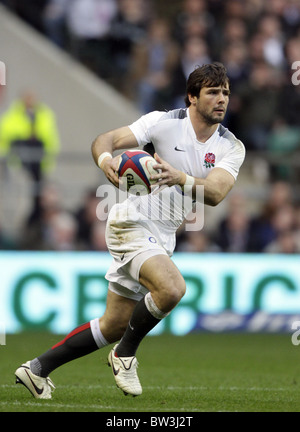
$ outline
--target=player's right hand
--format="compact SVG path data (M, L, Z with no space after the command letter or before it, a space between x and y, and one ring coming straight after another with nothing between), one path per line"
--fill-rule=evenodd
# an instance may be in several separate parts
M118 188L121 183L122 185L122 181L123 180L119 179L117 172L119 163L119 155L113 158L108 158L104 159L102 166L102 169L107 178L112 184Z

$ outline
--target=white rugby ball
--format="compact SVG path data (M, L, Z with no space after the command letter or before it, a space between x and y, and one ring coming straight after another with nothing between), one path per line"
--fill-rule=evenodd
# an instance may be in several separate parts
M125 180L126 184L126 188L129 193L136 195L143 195L147 194L151 192L151 186L157 182L157 180L150 180L151 175L159 173L152 167L157 164L156 160L148 153L144 151L140 150L128 150L120 155L119 164L118 168L117 173L119 177Z

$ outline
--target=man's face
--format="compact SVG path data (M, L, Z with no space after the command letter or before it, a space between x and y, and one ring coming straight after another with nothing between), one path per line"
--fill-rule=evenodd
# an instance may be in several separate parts
M199 97L194 99L196 106L196 110L207 124L212 125L217 123L221 123L224 119L226 113L229 100L229 96L230 92L228 84L226 86L212 87L203 87L200 92Z

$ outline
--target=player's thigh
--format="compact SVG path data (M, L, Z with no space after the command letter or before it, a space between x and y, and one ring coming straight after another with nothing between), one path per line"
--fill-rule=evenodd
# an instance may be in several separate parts
M179 270L172 260L166 255L156 255L147 259L141 266L139 276L139 282L149 290L158 308L159 308L163 311L167 311L174 307L180 300L184 294L186 287L184 279Z
M123 335L124 331L125 331L137 301L119 295L109 290L108 291L106 305L106 309L103 316L99 319L101 331L106 340L111 343L119 340Z

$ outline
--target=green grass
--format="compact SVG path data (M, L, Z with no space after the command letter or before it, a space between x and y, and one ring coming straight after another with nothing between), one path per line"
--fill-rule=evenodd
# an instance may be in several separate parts
M57 387L51 400L35 400L24 387L14 384L14 372L21 362L28 360L43 352L59 340L58 336L45 333L26 333L17 335L8 335L5 347L0 345L0 412L155 412L183 413L200 412L300 412L300 346L293 346L289 334L210 334L206 333L192 334L184 337L166 336L152 336L145 339L139 349L138 358L140 365L138 371L143 388L143 394L138 397L125 396L115 385L112 373L106 362L109 347L67 364L53 372L51 377Z

